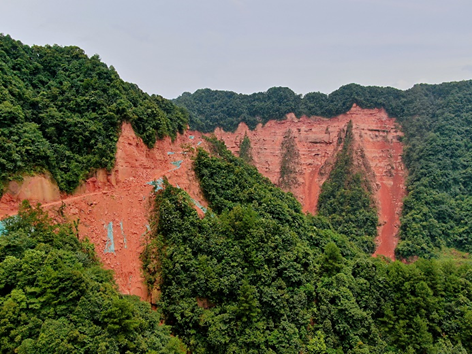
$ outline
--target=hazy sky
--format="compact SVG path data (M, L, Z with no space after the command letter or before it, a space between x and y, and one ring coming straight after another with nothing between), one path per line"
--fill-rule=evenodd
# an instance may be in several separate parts
M99 54L104 62L114 66L124 80L136 83L145 91L173 98L184 92L206 87L248 93L266 90L273 86L288 86L298 93L317 91L328 93L345 84L353 82L365 85L391 86L406 89L419 82L435 83L468 79L472 78L472 0L466 0L228 0L112 0L0 0L0 33L8 34L26 44L45 44L76 45L84 49L88 55Z

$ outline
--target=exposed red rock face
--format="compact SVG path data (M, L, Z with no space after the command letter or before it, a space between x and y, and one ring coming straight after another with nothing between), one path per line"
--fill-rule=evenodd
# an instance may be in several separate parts
M162 177L166 176L171 184L185 189L196 203L196 209L201 215L206 204L202 196L191 165L192 149L204 143L201 138L201 134L189 132L180 136L173 142L169 138L159 141L153 149L148 149L142 141L137 137L129 124L124 124L118 141L115 168L109 173L104 170L97 171L94 177L90 178L72 195L60 195L54 182L46 176L27 177L22 184L18 183L12 184L0 201L0 218L17 213L21 199L28 198L32 203L41 202L46 209L55 210L65 204L64 212L70 220L79 220L80 234L86 236L95 244L95 248L105 267L114 271L116 281L122 293L137 295L144 299L148 298L147 290L142 277L140 257L143 239L148 227L149 198L152 190L160 185ZM51 200L50 195L55 195Z
M348 113L329 119L318 117L304 117L297 119L294 115L290 115L284 121L270 121L264 126L260 125L254 131L250 131L245 124L241 124L235 133L229 133L217 128L215 132L217 137L224 140L229 149L235 154L239 154L239 146L246 133L251 142L254 165L276 185L279 181L281 166L281 144L289 129L295 138L299 154L299 161L297 182L289 189L302 204L305 212L315 213L321 186L328 177L335 161L336 154L342 146L337 141L343 137L347 124L351 120L353 124L356 164L363 165L374 191L374 197L379 211L378 247L374 255L383 255L394 259L394 250L398 242L399 221L405 189L405 170L401 157L403 149L400 139L402 133L398 130L394 118L389 118L383 109L362 109L354 105Z
M162 177L166 176L171 184L186 190L194 201L201 216L206 205L191 165L192 151L199 146L206 146L201 133L189 131L179 137L173 142L168 138L157 142L153 149L148 149L135 134L129 124L124 124L118 143L115 168L109 173L101 169L72 195L61 195L49 176L26 177L23 183L12 182L0 201L0 218L15 214L22 199L43 203L44 208L57 209L64 203L64 211L70 220L80 220L79 230L94 243L98 254L107 268L114 270L117 283L122 293L137 295L144 299L148 298L141 271L139 256L142 251L143 236L147 229L150 194L153 188L159 188ZM404 182L405 172L401 158L402 146L399 140L401 133L397 130L394 119L388 117L384 110L365 110L354 106L348 113L331 119L316 117L303 117L299 119L290 114L285 121L272 121L251 131L242 123L235 133L228 133L218 129L214 134L226 142L229 149L238 154L240 144L246 132L251 141L254 164L262 174L275 183L279 182L281 163L281 144L290 129L299 153L296 182L290 189L302 204L305 211L315 213L321 184L327 179L339 147L338 140L349 121L353 122L356 155L367 170L369 179L374 188L380 221L377 253L393 259L397 238L402 201L405 194Z

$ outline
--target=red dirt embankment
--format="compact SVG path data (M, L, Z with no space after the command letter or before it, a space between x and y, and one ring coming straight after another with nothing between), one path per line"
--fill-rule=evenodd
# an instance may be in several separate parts
M106 267L113 270L120 291L125 294L135 294L144 299L148 298L141 271L139 256L142 250L143 237L147 229L150 193L159 183L159 179L166 176L170 183L186 190L195 201L197 211L202 215L201 208L206 206L191 165L192 150L199 146L206 146L201 133L189 131L180 136L173 142L168 138L157 142L153 149L148 149L135 134L129 124L124 124L118 141L115 168L109 173L101 169L72 195L62 195L49 176L26 177L22 183L12 182L0 201L0 218L16 214L21 199L29 199L32 203L41 202L45 208L59 208L63 202L65 215L72 220L80 220L79 229L82 235L87 236L95 245L97 253ZM354 106L348 113L331 119L316 117L304 117L297 119L291 114L283 121L272 121L251 131L242 123L234 134L217 129L214 134L226 142L228 148L237 154L245 132L250 137L253 152L254 164L261 173L277 184L280 175L281 143L288 130L292 131L300 155L297 184L291 190L302 204L305 211L315 213L320 187L328 176L340 146L337 142L348 122L352 119L356 154L365 166L374 189L380 220L377 254L385 255L393 259L397 238L402 201L405 194L404 183L405 173L401 158L402 146L399 140L401 133L395 128L395 121L382 110L365 110Z
M129 124L124 123L117 147L115 168L109 174L104 170L100 170L83 184L73 195L62 195L49 176L26 177L22 183L13 182L0 201L0 219L17 213L19 202L23 199L29 199L32 203L41 202L45 208L51 209L60 208L63 202L65 206L64 212L70 221L80 219L79 228L81 235L86 236L95 244L95 248L105 267L114 271L116 281L122 293L138 295L145 300L148 296L141 272L141 264L139 256L142 251L142 242L148 226L149 196L154 187L148 182L157 181L165 175L173 186L177 185L187 191L194 200L202 206L206 206L191 166L191 149L203 144L200 133L189 132L180 136L173 143L169 138L159 141L153 149L148 149L142 141L137 137ZM196 206L197 211L202 215L202 211Z

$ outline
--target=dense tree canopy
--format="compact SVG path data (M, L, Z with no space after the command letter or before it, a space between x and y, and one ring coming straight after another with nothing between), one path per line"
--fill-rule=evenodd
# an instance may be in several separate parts
M177 338L172 338L168 327L160 325L160 315L152 310L149 304L134 296L124 296L118 293L110 271L105 270L98 261L92 244L88 241L79 241L74 226L69 224L56 224L39 208L33 208L25 203L17 216L4 220L5 230L0 237L0 353L170 353L185 353L185 348Z
M318 203L318 214L327 218L331 223L337 232L347 235L362 248L363 251L369 254L373 253L375 249L374 239L377 234L377 228L378 220L377 211L371 193L372 188L368 182L365 175L366 172L354 164L354 152L353 143L352 122L350 121L347 126L342 143L342 147L337 155L335 164L328 178L321 188Z
M240 122L244 122L253 130L259 122L263 124L273 119L277 120L284 119L286 114L293 113L298 116L304 115L313 116L333 117L346 112L356 103L365 108L384 107L395 116L403 115L405 110L402 106L407 96L407 91L402 91L391 88L373 87L365 87L354 84L341 87L329 95L317 92L300 95L285 87L274 87L265 92L254 93L249 95L225 91L206 89L197 90L193 94L186 92L173 101L178 105L187 108L190 114L189 124L190 128L204 132L212 132L217 126L229 131L234 131Z
M190 127L204 131L212 131L217 125L227 130L234 130L240 122L245 122L252 130L259 123L265 123L271 119L284 119L285 115L292 112L298 115L333 117L348 111L354 103L363 108L384 108L390 116L397 118L405 134L404 141L406 147L404 159L409 175L407 186L409 194L406 199L402 217L401 241L397 250L397 256L408 258L417 255L428 257L435 256L442 247L454 247L467 252L472 251L472 227L471 223L472 197L472 80L435 85L419 84L405 91L390 88L368 87L352 84L344 86L328 95L317 92L299 96L288 88L276 87L265 92L247 95L224 91L198 90L193 94L185 93L174 101L179 105L188 108L190 115Z
M162 97L144 93L136 85L124 82L113 68L102 63L97 55L89 58L79 47L41 46L30 47L0 33L0 147L0 195L6 181L26 173L49 171L57 182L61 190L71 192L93 169L113 167L120 125L124 121L130 122L136 132L149 147L159 138L166 136L174 137L185 129L187 124L187 113Z
M76 228L68 224L56 224L40 209L24 205L17 216L3 222L0 237L0 353L182 353L187 351L179 339L169 334L178 335L194 353L472 353L472 264L436 258L443 247L453 247L470 253L472 246L472 81L434 85L417 85L407 91L350 84L330 94L312 93L301 96L282 86L250 95L206 89L184 94L174 102L188 109L191 128L208 132L219 126L233 131L241 121L252 128L271 119L283 119L287 113L332 117L348 111L354 103L364 108L383 108L398 120L405 134L405 162L409 171L408 192L403 211L400 243L396 252L401 258L424 257L411 264L370 258L377 219L365 176L353 166L349 127L330 177L322 188L317 215L305 215L294 196L279 189L247 162L252 162L249 138L244 137L240 158L233 156L219 140L209 139L211 151L198 150L193 165L210 210L200 219L188 194L166 182L164 189L156 192L150 232L142 257L145 277L150 290L159 290L159 306L168 327L160 325L160 316L145 303L117 292L111 273L102 268L89 241L79 242ZM27 46L6 36L0 36L0 191L7 181L28 173L49 171L62 190L70 192L95 168L112 168L120 124L127 120L149 147L165 135L174 138L187 125L187 112L159 96L146 94L136 86L122 81L114 69L103 64L97 56L87 57L79 47ZM288 190L296 181L296 152L291 144L291 132L287 132L282 157L286 151L285 175L278 183Z
M302 214L300 205L292 196L279 190L242 159L234 157L220 141L210 140L213 144L212 153L199 149L195 161L195 170L210 207L205 217L199 218L191 200L184 191L167 183L155 196L155 208L152 214L152 230L142 259L150 289L158 288L161 292L160 306L167 322L195 353L466 353L472 351L470 332L472 313L472 265L467 262L461 265L450 261L420 260L413 264L374 259L349 239L355 239L348 230L345 235L335 233L327 218Z

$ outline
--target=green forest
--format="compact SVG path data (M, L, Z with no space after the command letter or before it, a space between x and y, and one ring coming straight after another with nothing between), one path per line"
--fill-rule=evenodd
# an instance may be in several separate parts
M331 117L347 112L355 103L363 108L383 108L396 119L404 133L404 160L409 174L396 256L405 262L371 257L378 220L367 177L354 166L351 124L345 129L331 174L321 188L317 215L305 214L296 198L273 184L252 166L253 153L248 135L243 138L239 157L234 156L222 142L213 137L206 138L210 150L198 149L193 154L193 169L209 207L204 217L199 216L188 193L164 180L162 190L154 192L150 221L141 257L147 290L158 294L156 306L119 293L111 272L103 268L91 242L60 214L53 218L39 207L23 203L18 214L0 222L0 353L293 353L332 354L405 353L452 354L472 353L472 263L468 255L472 250L472 81L428 85L420 84L406 90L348 84L328 95L317 92L300 95L282 86L249 95L206 89L184 94L173 101L141 91L137 85L122 81L114 68L102 63L97 54L89 58L79 47L29 46L0 34L0 197L10 180L19 180L27 174L50 173L62 191L70 193L98 168L112 169L121 125L128 121L149 148L165 136L174 139L188 127L207 133L218 127L234 131L242 121L252 129L273 119L283 120L286 114ZM281 152L283 173L278 184L287 190L297 183L297 159L291 130L286 132ZM453 249L464 253L464 258L449 257Z
M152 310L150 304L142 301L137 296L126 296L119 294L111 272L102 267L92 245L87 239L80 241L74 223L56 223L40 207L33 207L24 202L17 216L4 220L5 229L0 236L0 353L43 354L56 353L186 353L185 346L175 337L171 336L170 328L160 324L161 318L159 313Z
M363 171L356 171L354 164L352 122L350 121L347 126L341 150L336 157L336 162L326 182L322 185L318 203L318 216L327 218L337 232L349 236L350 240L355 243L367 254L372 254L375 250L375 244L374 240L377 235L377 227L378 221L377 210L371 194L371 187L366 178Z
M186 192L165 182L165 189L156 193L149 240L142 258L149 288L162 291L158 307L162 309L165 321L194 353L466 353L472 351L472 264L468 261L461 264L451 260L420 259L411 264L372 257L364 251L366 242L337 232L329 218L303 214L300 205L291 194L282 192L242 159L231 155L222 142L213 139L211 153L201 149L196 154L194 167L210 209L204 218L200 218ZM349 193L337 197L327 190L327 196L335 205ZM369 198L366 194L366 205L360 205L356 213L369 213ZM348 178L354 186L359 186L356 175ZM370 231L367 226L364 231L366 238Z
M416 256L428 258L437 257L441 250L452 247L465 252L472 252L472 80L435 85L419 84L406 91L381 87L365 87L355 84L346 85L328 95L317 92L300 95L285 87L274 87L265 92L248 95L207 89L197 90L194 94L184 93L173 102L188 109L191 129L209 132L219 126L228 131L234 131L240 122L244 122L253 130L259 123L264 124L271 119L284 119L287 112L298 115L333 117L348 111L354 103L363 108L384 108L390 116L397 119L405 135L403 141L405 146L404 161L408 170L409 177L407 182L408 196L405 200L401 222L400 243L396 251L398 257L407 259ZM338 210L336 214L342 214L344 210Z
M146 94L135 85L122 81L114 68L102 63L97 54L89 58L79 47L43 46L26 46L7 35L0 34L0 147L0 196L7 182L29 173L50 172L62 191L71 192L93 171L100 168L112 169L114 162L117 142L122 121L131 123L135 131L149 147L153 146L157 138L168 136L175 137L178 132L182 133L188 124L187 112L160 96Z

